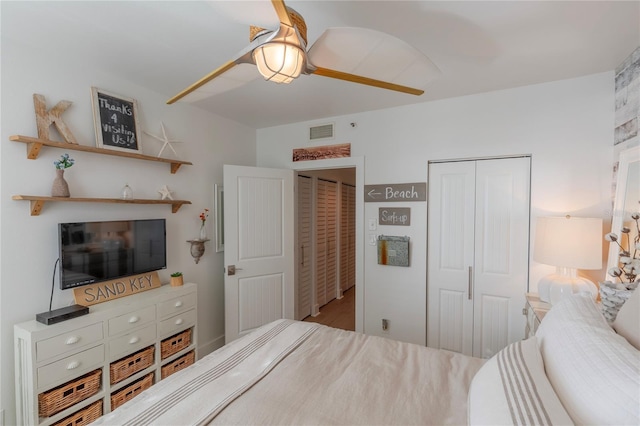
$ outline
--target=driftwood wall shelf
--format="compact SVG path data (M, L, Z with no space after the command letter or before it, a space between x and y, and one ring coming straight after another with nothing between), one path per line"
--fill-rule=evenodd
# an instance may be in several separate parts
M40 152L43 146L101 154L170 164L172 174L176 173L180 166L185 165L192 165L191 162L169 159L155 157L134 153L125 152L87 146L63 142L59 142L19 135L12 135L9 139L15 142L19 142L27 144L27 159L37 159ZM183 204L191 204L191 201L183 200L124 199L110 198L73 198L44 196L22 195L13 195L12 200L23 200L30 201L30 210L31 216L38 216L46 202L78 202L109 203L132 204L167 204L172 206L172 212L176 213Z
M30 201L30 208L31 216L38 216L46 202L81 202L104 203L137 204L167 204L172 206L172 213L176 213L183 204L191 204L191 202L186 200L171 200L167 199L163 200L143 199L130 199L94 198L77 197L79 198L66 197L34 196L29 195L16 195L12 196L12 200L21 200Z
M125 152L88 146L48 140L19 135L13 135L8 138L15 142L19 142L27 144L27 159L37 159L39 153L43 146L47 146L57 148L101 154L114 156L132 158L140 160L169 163L171 167L171 173L175 174L181 165L192 165L192 162L178 160L154 157L142 154Z

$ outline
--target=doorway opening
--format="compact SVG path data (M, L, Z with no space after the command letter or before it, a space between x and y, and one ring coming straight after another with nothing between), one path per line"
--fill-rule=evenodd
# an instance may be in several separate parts
M296 178L296 278L295 283L296 293L296 319L320 323L337 328L356 331L356 221L356 167L298 171Z

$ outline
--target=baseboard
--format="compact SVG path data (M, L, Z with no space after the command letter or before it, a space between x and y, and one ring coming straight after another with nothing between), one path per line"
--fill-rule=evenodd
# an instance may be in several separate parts
M218 349L224 345L225 340L225 336L222 335L198 347L198 355L199 359L200 359Z

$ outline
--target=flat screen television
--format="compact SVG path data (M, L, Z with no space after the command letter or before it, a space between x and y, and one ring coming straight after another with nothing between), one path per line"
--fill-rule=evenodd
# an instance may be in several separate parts
M150 219L146 220L135 220L63 223L59 223L60 289L66 289L153 271L166 268L166 226L165 219Z

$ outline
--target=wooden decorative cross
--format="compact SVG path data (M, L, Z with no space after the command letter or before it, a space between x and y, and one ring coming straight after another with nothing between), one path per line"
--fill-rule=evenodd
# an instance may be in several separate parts
M33 95L37 126L38 138L47 140L51 140L49 133L50 124L54 124L57 130L67 143L74 144L78 144L72 133L64 121L62 120L61 116L72 103L71 101L62 100L49 110L46 109L46 103L43 95L35 94Z

